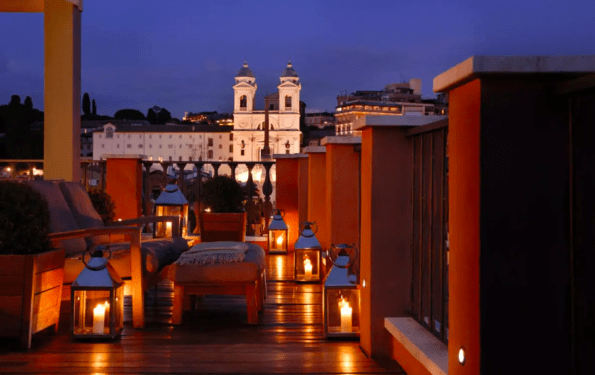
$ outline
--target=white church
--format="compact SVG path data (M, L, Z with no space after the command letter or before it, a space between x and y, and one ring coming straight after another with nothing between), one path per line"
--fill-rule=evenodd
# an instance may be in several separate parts
M255 110L255 97L257 86L255 76L245 62L235 78L234 95L233 159L235 161L261 161L261 152L264 147L265 135L264 129L265 121L265 110ZM290 61L287 66L281 74L277 92L266 97L265 104L268 108L269 124L269 145L271 154L291 154L300 152L300 140L301 132L299 128L300 120L300 94L301 86L297 73L293 68Z

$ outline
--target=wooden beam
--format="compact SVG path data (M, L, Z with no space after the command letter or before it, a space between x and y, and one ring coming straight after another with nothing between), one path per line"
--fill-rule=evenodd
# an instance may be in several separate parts
M0 12L16 12L35 13L39 13L44 12L44 0L4 0L0 2Z

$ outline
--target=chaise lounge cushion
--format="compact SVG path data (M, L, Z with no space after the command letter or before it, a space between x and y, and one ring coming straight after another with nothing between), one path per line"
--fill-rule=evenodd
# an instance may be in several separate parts
M77 223L81 229L96 228L104 227L104 224L100 216L95 209L89 196L87 191L81 183L61 181L59 184L60 189ZM109 236L104 235L102 236L94 236L85 239L88 246L94 246L103 243L108 243L110 240Z
M248 249L245 254L243 261L239 262L196 264L178 264L183 262L184 253L180 258L179 262L175 262L169 270L169 279L178 283L195 283L216 284L224 282L248 282L256 280L261 271L265 269L265 253L262 247L251 243L247 243ZM194 246L208 246L213 243L202 243ZM226 242L216 242L214 243L221 244ZM233 244L238 242L227 242Z
M35 180L24 182L43 195L48 202L48 206L50 214L50 222L49 229L50 233L55 233L82 229L78 225L76 220L57 183L51 181ZM62 241L62 245L67 256L84 252L86 248L86 241L82 238L76 238Z

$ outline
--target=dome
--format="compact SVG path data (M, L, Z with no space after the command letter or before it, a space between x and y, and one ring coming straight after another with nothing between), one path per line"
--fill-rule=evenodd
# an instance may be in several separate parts
M253 73L249 67L248 66L247 62L244 62L243 66L242 67L238 72L236 76L237 77L255 77Z
M281 76L282 77L298 77L298 76L297 72L293 69L291 62L289 61Z

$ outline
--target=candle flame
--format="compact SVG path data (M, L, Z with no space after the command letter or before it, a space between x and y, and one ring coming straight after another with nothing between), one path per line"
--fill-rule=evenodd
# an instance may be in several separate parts
M278 236L280 237L277 237L276 242L278 246L281 246L283 242L283 240L282 236Z

